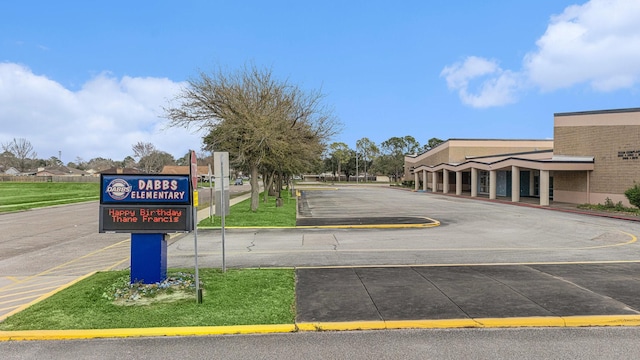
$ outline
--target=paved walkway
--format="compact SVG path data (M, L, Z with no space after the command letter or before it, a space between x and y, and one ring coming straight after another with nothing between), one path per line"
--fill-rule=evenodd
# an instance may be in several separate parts
M601 317L589 319L595 324L604 325L603 321L611 322L613 315L621 321L638 318L640 311L640 278L636 277L640 270L640 263L621 264L514 265L504 266L383 267L363 268L297 268L297 323L325 323L346 322L442 320L471 321L481 325L489 318L494 324L527 326L532 323L544 326L555 326L559 323L566 323L577 317Z

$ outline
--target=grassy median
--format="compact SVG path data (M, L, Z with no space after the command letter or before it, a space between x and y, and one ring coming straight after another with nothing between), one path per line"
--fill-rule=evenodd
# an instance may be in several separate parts
M288 191L283 190L281 193L282 199L282 207L276 207L276 197L269 197L268 202L263 202L263 193L260 197L260 202L257 212L252 212L250 208L251 199L247 199L230 207L229 211L229 215L225 216L225 227L294 227L296 223L296 209L297 203L295 198L290 195ZM199 223L198 227L208 227L219 228L221 225L221 216L213 216L215 217L203 219Z
M115 301L113 294L126 283L129 276L129 271L114 271L97 273L50 297L8 318L0 324L0 330L10 331L15 330L136 328L159 327L243 325L252 324L293 324L295 316L295 289L293 269L233 269L224 273L216 269L203 269L199 272L204 294L202 304L197 303L193 287L185 290L166 291L140 297L130 301ZM176 274L177 270L171 270L168 275Z
M95 200L99 200L99 183L62 183L48 182L36 183L8 182L0 182L0 212L5 212L25 210L33 208Z

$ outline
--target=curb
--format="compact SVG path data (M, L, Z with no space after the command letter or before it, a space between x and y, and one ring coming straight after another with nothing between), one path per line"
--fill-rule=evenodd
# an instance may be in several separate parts
M353 331L376 330L421 329L502 328L527 327L581 327L640 326L640 315L596 315L590 316L527 317L425 320L392 320L341 322L311 322L291 324L220 326L192 327L158 328L142 328L66 330L36 330L14 331L0 331L0 342L6 341L49 340L71 340L113 338L176 336L202 336L283 333L323 331Z

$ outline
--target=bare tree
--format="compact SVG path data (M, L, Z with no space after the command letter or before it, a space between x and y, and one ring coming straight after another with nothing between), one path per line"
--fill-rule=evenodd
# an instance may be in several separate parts
M175 161L172 155L168 153L162 151L154 150L154 151L146 155L139 160L139 165L145 173L153 174L154 173L160 173L165 165L174 165Z
M131 146L134 154L134 158L136 158L139 160L151 154L156 150L155 146L151 143L146 143L141 141Z
M16 139L14 137L13 141L6 144L2 144L3 151L11 153L15 157L19 170L23 172L27 170L29 166L30 160L36 159L37 155L33 148L32 144L24 138L20 138Z
M97 157L90 160L86 163L86 168L91 169L97 170L99 171L108 169L116 166L116 162L111 159L106 159L101 157Z
M251 210L256 211L259 205L258 174L262 172L284 171L303 166L300 157L307 156L313 148L319 157L325 142L339 131L339 123L333 116L331 110L323 105L324 96L319 92L305 92L288 82L276 80L270 70L262 70L252 66L246 66L237 71L229 74L219 70L211 75L201 72L199 78L189 81L187 87L177 96L178 106L165 109L171 126L192 127L208 129L209 133L204 139L208 151L228 151L235 167L249 171L251 188Z

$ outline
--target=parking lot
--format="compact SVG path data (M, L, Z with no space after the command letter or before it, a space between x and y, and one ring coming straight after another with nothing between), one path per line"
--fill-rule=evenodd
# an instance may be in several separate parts
M232 267L297 266L297 323L315 328L335 329L336 323L348 326L381 328L415 326L415 321L452 321L439 325L429 322L425 326L483 327L490 326L575 326L632 324L640 322L640 275L640 247L637 242L640 225L635 222L541 208L384 188L343 187L311 190L304 192L304 218L313 219L320 228L228 230L225 235L226 265ZM221 231L207 231L200 234L200 262L214 268L221 265ZM185 237L169 250L173 266L187 266L193 246ZM428 218L436 222L438 226L395 228L397 219ZM372 228L342 228L344 224L363 224L363 215L377 220ZM338 223L340 228L326 228L327 223Z
M426 193L418 193L386 188L354 187L342 187L323 190L311 190L307 192L308 216L317 218L398 217L426 217L440 222L437 227L396 229L392 228L358 229L331 228L289 229L227 229L225 236L226 264L231 267L308 266L378 266L401 265L467 265L492 264L611 262L640 260L640 249L636 237L640 232L640 223L522 206ZM200 264L207 267L221 267L221 234L219 230L202 230L198 232ZM191 266L193 262L193 237L189 234L169 248L169 266Z

